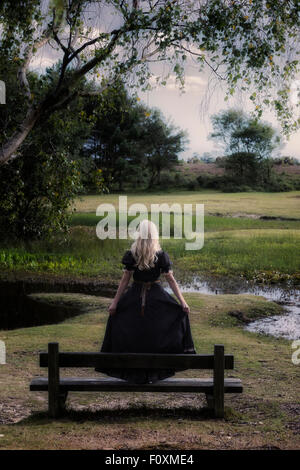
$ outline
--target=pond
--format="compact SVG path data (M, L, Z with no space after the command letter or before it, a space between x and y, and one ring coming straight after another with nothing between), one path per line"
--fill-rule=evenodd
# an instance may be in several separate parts
M213 278L204 280L199 277L194 277L190 282L178 283L183 292L194 292L214 295L223 294L251 294L264 297L269 300L283 305L286 313L282 315L278 315L253 321L244 328L248 331L256 332L292 340L300 339L300 289L287 285L259 285L246 280L220 279Z
M0 282L0 303L7 308L2 309L0 320L0 329L13 329L63 321L64 319L77 314L75 307L71 308L67 305L53 305L36 299L28 294L36 292L74 292L92 295L99 295L113 297L118 285L107 285L103 283L92 283L88 281L83 283L64 282L60 284L47 283L42 285L34 283L25 284L21 282ZM183 292L195 292L213 295L224 294L250 294L262 296L269 300L281 304L285 310L285 314L268 317L253 321L245 326L246 331L257 332L291 340L300 339L300 289L287 285L260 285L242 279L222 278L216 278L204 279L196 276L178 283ZM169 293L170 289L164 286Z

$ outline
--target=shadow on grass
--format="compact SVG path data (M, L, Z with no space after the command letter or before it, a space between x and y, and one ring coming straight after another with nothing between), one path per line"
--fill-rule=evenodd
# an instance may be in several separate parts
M171 419L178 419L199 420L214 419L213 411L205 407L197 409L182 407L174 409L172 408L158 408L146 406L140 406L127 409L97 410L84 409L86 410L77 410L68 408L60 414L59 418L56 418L57 421L72 421L76 422L91 421L100 421L104 423L121 422L125 422L134 418ZM34 412L28 417L15 424L20 425L36 425L47 424L55 419L50 418L47 412ZM224 420L230 420L233 418L239 418L234 411L226 407Z

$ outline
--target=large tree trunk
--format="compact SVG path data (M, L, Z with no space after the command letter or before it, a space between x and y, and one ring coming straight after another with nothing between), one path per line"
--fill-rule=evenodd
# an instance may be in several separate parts
M78 91L70 92L68 87L64 87L54 95L51 92L36 108L30 107L27 112L26 116L23 121L19 126L19 128L0 149L0 166L11 160L19 156L18 155L17 150L27 137L37 122L41 122L47 119L54 112L65 107L76 95Z
M36 123L39 118L40 114L40 110L30 108L23 122L20 127L4 145L0 149L0 165L6 163L10 160L14 159L17 155L16 153L21 144L22 144Z
M152 189L151 188L155 182L156 178L157 178L157 174L156 170L154 170L151 172L150 181L149 179L148 189Z

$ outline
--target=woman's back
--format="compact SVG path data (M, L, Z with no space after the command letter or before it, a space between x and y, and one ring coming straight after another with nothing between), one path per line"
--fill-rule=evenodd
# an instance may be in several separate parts
M140 225L139 237L125 253L122 260L125 269L115 298L110 307L110 312L102 345L101 352L164 353L195 353L188 315L188 307L181 294L170 270L172 264L167 253L162 250L159 244L157 230L153 223L149 221L142 221ZM137 383L151 382L163 379L174 375L175 370L135 369L106 370L96 368L97 371ZM158 280L162 272L168 277L175 295L179 296L180 304L161 286ZM134 282L126 291L132 273ZM148 238L143 236L144 228L150 228L147 232ZM169 279L173 278L173 283Z
M167 253L162 250L157 251L156 254L157 259L154 262L154 266L147 269L139 269L137 266L136 261L131 251L132 250L127 250L124 255L122 259L122 264L124 264L125 269L129 271L133 271L133 279L136 281L152 282L158 280L161 273L168 273L171 268L172 264Z

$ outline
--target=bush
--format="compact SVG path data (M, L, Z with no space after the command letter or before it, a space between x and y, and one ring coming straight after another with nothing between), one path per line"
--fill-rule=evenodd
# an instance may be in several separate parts
M238 185L230 183L228 184L223 186L222 188L222 192L228 192L226 193L237 192L246 192L253 191L253 188L249 187L251 186L243 185Z
M200 175L196 178L200 187L205 188L215 189L219 189L222 183L222 178L224 177L216 176L204 175Z
M163 188L168 188L176 186L176 181L175 183L176 177L176 176L178 176L171 172L164 172L161 174L159 186Z
M191 190L195 190L199 189L199 185L196 179L192 179L194 180L190 180L187 184L187 189Z
M293 183L286 180L286 181L282 179L272 181L270 184L269 183L265 189L266 191L273 192L285 192L294 190L295 188Z
M200 187L210 189L218 189L223 190L221 189L228 187L226 186L230 186L233 188L239 185L235 180L233 177L222 175L223 176L201 175L196 178Z
M54 153L50 155L41 153L30 157L21 157L0 168L0 238L34 239L46 237L58 232L64 232L68 230L69 215L67 210L71 202L81 189L79 168L76 162L72 160L63 152Z
M201 188L218 189L224 192L230 193L231 192L267 191L274 192L280 192L296 190L300 189L300 179L294 179L282 178L282 174L281 176L271 175L273 176L270 182L266 183L254 184L253 185L241 183L239 179L234 177L230 175L214 176L208 175L199 175L197 178L197 182Z
M293 185L293 190L300 190L300 180L298 177L297 179L293 179L293 182L289 182Z
M183 173L177 172L175 173L171 173L165 174L165 178L169 183L169 186L166 187L173 187L192 190L195 190L199 188L199 183L198 185L197 179L191 176L185 175ZM163 181L161 176L161 182Z

